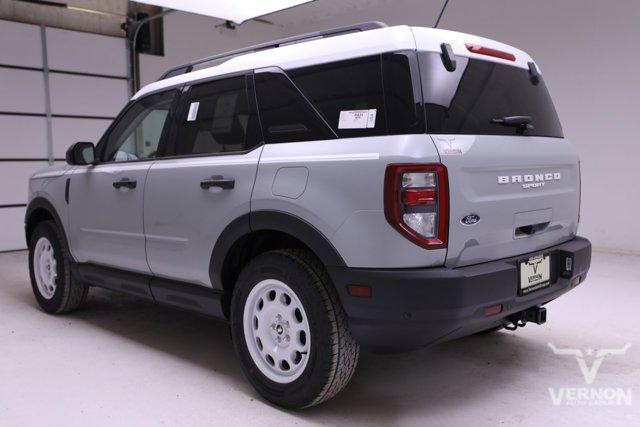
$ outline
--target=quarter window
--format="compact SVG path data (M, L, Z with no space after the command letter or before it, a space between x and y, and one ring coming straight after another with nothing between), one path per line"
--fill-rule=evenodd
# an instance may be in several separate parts
M294 85L285 74L281 73L262 72L255 75L255 85L261 121L265 138L268 143L276 143L318 140L327 139L334 139L335 135Z
M382 135L387 134L387 126L385 114L380 56L357 59L296 69L287 71L293 81L323 115L329 124L339 137Z
M391 53L295 69L287 71L293 81L321 113L340 138L411 133L422 133L424 130L417 69L411 70L410 57L404 53Z

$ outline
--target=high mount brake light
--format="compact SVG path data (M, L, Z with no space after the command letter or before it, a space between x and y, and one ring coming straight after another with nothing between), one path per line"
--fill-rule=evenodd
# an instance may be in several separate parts
M448 207L449 203L447 174L446 167L441 164L392 164L387 166L385 174L384 199L385 216L390 225L415 244L428 249L437 249L446 247L448 230Z
M470 52L478 54L483 55L500 58L511 61L517 60L514 54L478 45L467 43L465 45Z

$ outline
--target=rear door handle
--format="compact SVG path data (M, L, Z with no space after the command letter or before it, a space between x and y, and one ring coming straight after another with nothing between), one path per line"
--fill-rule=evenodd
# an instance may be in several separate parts
M133 180L134 181L127 179L129 178L124 178L119 181L113 182L113 187L116 189L124 188L135 189L137 185L137 181Z
M200 187L203 189L209 189L212 187L218 187L222 189L233 189L235 185L235 179L231 178L225 178L219 175L218 176L214 176L210 179L206 179L200 182Z

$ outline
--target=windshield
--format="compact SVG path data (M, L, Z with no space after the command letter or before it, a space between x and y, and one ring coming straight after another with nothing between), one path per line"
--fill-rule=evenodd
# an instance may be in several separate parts
M446 70L438 53L420 53L419 60L427 122L428 133L487 135L523 135L528 136L563 137L562 128L542 76L535 85L531 80L528 70L498 63L456 56L457 68L452 73Z

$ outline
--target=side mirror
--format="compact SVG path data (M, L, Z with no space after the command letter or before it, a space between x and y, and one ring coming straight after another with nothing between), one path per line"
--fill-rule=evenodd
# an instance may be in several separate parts
M70 165L85 165L92 164L95 159L95 148L92 142L78 142L74 144L67 150L65 158L67 163Z

